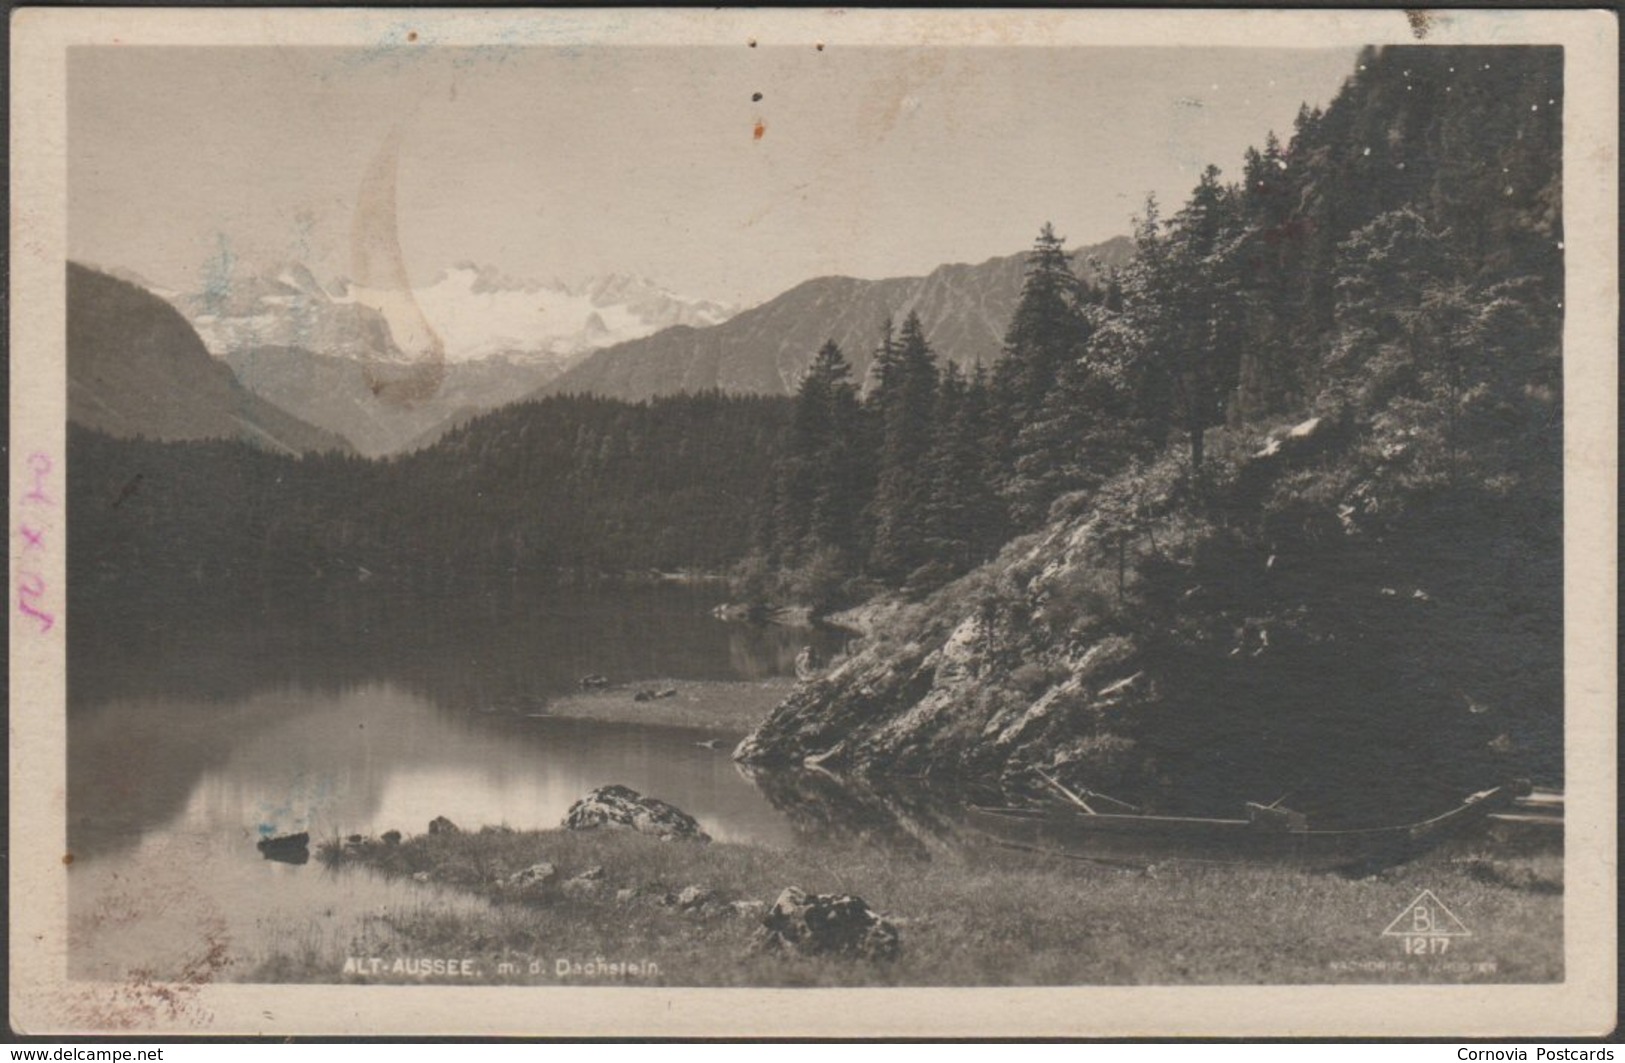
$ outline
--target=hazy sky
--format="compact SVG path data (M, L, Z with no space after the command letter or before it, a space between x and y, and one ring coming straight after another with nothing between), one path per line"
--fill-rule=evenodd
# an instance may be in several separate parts
M1176 207L1210 160L1235 177L1244 149L1273 129L1287 135L1300 102L1327 103L1355 62L1353 50L1245 49L777 47L665 47L365 50L325 48L74 48L69 80L69 252L74 259L135 270L159 286L194 291L223 247L242 265L304 260L325 280L356 274L351 236L361 179L393 129L399 132L397 223L405 264L415 287L463 259L541 281L615 272L643 274L683 294L752 305L814 275L896 276L1022 250L1046 219L1075 246L1126 232L1147 191Z

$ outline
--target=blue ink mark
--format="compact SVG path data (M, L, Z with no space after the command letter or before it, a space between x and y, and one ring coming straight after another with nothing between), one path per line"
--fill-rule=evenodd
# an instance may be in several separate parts
M220 232L217 236L217 253L203 263L204 279L203 298L206 312L217 315L222 313L230 294L235 258L226 235Z

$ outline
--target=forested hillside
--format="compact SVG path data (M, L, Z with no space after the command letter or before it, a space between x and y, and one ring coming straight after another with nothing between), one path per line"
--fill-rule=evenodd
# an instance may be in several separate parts
M939 374L933 399L929 353L906 329L900 345L923 383L891 414L875 409L868 429L886 440L866 478L844 472L840 446L809 447L793 434L787 460L811 453L812 472L786 465L778 498L842 474L868 486L853 535L838 511L784 521L772 548L837 558L846 572L903 586L916 596L855 658L797 693L738 750L747 761L1030 784L1034 767L1158 808L1209 808L1283 796L1320 812L1429 804L1512 774L1560 776L1562 714L1561 51L1553 49L1395 47L1368 51L1325 113L1304 109L1285 144L1272 135L1232 180L1210 167L1186 203L1168 215L1149 203L1137 229L1135 259L1091 291L1066 286L1047 228L1030 255L1025 289L991 380L970 389L993 414L965 418L974 443L890 438L892 430L964 386ZM975 505L1018 535L995 558L932 594L945 555L927 549L906 559L889 548L897 528L926 528L946 497L923 472L959 453L986 455ZM833 358L797 401L853 416Z
M163 587L179 601L192 592L283 590L316 584L380 583L444 593L475 592L485 586L652 569L720 568L742 556L749 540L748 501L761 493L788 410L786 400L709 394L630 404L609 400L557 398L510 406L455 430L434 448L380 462L334 454L290 458L227 442L162 443L120 440L87 430L70 430L70 560L76 593L147 593Z
M212 358L192 327L172 306L136 285L70 262L67 267L67 392L69 421L120 437L171 440L231 439L282 453L352 449L343 435L310 425L242 386L229 368Z

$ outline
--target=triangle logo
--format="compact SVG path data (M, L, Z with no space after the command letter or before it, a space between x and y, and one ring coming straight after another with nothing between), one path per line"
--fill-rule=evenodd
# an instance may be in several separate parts
M1470 936L1472 932L1429 890L1423 890L1385 929L1382 936L1410 937L1415 936L1439 937Z

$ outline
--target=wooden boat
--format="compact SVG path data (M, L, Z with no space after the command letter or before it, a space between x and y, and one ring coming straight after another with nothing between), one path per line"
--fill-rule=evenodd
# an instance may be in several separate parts
M1503 846L1534 851L1562 851L1564 841L1564 797L1560 791L1536 790L1513 801L1508 809L1491 814L1488 818L1490 836Z
M301 864L309 861L309 832L296 833L264 838L257 842L257 847L265 859L288 863Z
M1214 863L1282 863L1319 870L1377 869L1410 860L1450 837L1456 837L1529 792L1527 783L1518 782L1473 793L1452 809L1421 821L1386 827L1324 830L1311 829L1303 815L1270 806L1250 805L1248 818L1207 818L1015 807L969 807L968 824L1002 845L1106 863L1140 866L1171 861Z

